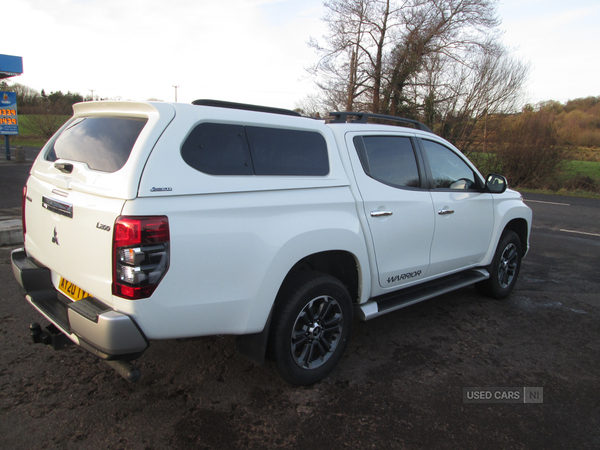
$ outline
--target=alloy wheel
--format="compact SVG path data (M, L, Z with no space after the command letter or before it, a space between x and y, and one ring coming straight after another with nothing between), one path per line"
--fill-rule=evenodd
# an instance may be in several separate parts
M504 250L500 258L498 270L498 281L500 286L504 289L508 287L513 282L518 265L518 258L517 247L511 242Z
M297 365L304 369L314 369L322 365L331 357L340 341L343 328L343 316L341 307L335 299L329 296L320 296L310 301L301 311L296 319L292 330L291 349L293 358Z

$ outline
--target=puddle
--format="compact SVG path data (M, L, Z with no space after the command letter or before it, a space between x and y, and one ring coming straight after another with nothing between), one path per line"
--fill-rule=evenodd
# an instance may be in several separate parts
M553 309L559 309L573 312L579 314L587 314L587 312L583 310L574 309L563 305L562 302L557 301L545 302L541 303L533 302L530 298L526 297L519 296L511 297L510 302L514 304L518 307L527 311L531 311L542 308Z
M525 281L528 283L544 283L548 282L557 283L559 282L555 280L550 280L550 281L542 279L538 279L529 277L523 277L524 281Z

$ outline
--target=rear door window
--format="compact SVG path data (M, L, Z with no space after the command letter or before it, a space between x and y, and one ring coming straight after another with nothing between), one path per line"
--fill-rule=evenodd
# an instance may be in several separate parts
M115 172L121 169L127 161L136 141L147 122L146 118L116 117L86 117L76 119L61 133L46 156L46 161L54 161L61 159L86 163L90 169L106 172Z
M393 136L356 136L354 141L361 163L366 174L380 182L398 188L417 188L421 187L419 172L412 141L409 137Z

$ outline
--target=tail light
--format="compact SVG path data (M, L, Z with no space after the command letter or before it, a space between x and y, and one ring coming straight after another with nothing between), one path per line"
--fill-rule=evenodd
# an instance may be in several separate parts
M170 240L168 218L164 216L141 217L135 216L119 216L115 223L113 239L113 294L126 299L140 299L150 297L168 270L169 264L169 246Z

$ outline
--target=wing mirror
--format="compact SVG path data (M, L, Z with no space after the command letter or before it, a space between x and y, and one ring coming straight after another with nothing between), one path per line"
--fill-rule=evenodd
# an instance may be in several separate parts
M496 174L489 174L486 181L486 189L491 193L495 193L500 194L506 191L508 184L506 179L504 176Z

